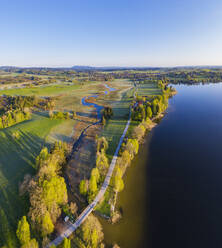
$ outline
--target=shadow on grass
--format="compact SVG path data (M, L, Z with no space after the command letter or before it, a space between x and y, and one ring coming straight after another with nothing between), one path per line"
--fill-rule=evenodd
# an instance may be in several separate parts
M27 214L28 209L29 205L27 197L20 197L18 193L18 187L19 183L23 180L25 174L35 174L35 159L38 154L45 143L44 139L41 138L30 133L26 133L19 130L20 138L17 139L12 136L10 132L5 131L3 135L0 136L1 149L0 150L0 211L1 209L0 218L0 246L11 242L15 242L15 232L18 220L20 219L22 215ZM17 247L16 245L11 247Z

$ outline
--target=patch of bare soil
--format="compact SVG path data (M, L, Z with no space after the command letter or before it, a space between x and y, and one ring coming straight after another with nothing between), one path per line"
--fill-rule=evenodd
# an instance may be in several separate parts
M68 177L69 182L73 191L78 193L78 186L81 180L84 179L89 179L92 168L95 166L96 158L96 146L95 139L99 132L102 126L98 125L94 125L96 126L91 126L87 131L82 140L79 146L77 151L75 151L73 155L68 164L66 173Z

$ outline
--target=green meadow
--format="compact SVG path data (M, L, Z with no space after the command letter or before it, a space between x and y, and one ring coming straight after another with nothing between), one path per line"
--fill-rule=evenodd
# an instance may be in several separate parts
M141 84L137 86L137 92L138 96L144 96L159 95L161 94L161 90L156 83L151 83L147 84Z
M24 175L28 174L32 175L35 174L35 159L43 146L48 146L58 140L69 142L73 142L72 137L75 131L74 126L77 120L52 120L48 118L47 112L32 113L32 119L5 129L0 129L0 248L3 244L7 244L11 247L16 247L16 242L15 232L18 221L22 215L27 214L29 207L27 196L19 196L19 183L23 181ZM78 85L60 83L62 84L28 88L17 88L0 91L1 95L22 95L51 96L55 97L55 109L64 111L77 110L80 114L89 113L93 109L82 106L81 101L82 97L89 95L104 92L104 87L99 83L87 83L84 85Z
M28 208L27 203L27 199L24 197L20 197L18 192L19 186L19 182L22 182L25 174L35 174L35 158L39 153L42 147L48 144L44 141L51 130L62 123L64 121L58 120L51 120L47 117L41 114L33 114L32 119L8 128L0 130L0 208L0 228L0 244L11 242L15 239L15 233L14 231L18 220L23 214L27 213ZM19 133L19 137L16 138L12 135L16 132Z
M83 106L81 102L82 97L98 94L100 95L96 101L98 104L112 106L114 114L112 119L107 122L100 135L105 136L109 143L109 147L107 153L109 160L112 158L124 129L129 116L129 107L135 92L133 85L129 80L115 80L108 84L117 90L106 95L102 93L107 90L101 82L88 82L83 84L70 84L64 83L27 88L14 88L0 91L0 95L34 95L42 97L50 96L55 98L55 110L68 111L75 110L78 115L76 120L49 120L47 112L32 113L32 119L18 124L9 128L0 130L0 224L0 246L4 244L11 244L11 247L16 247L16 242L15 231L18 220L22 215L27 214L29 208L27 196L19 196L19 183L23 181L24 175L28 174L33 175L35 172L35 159L44 145L48 146L58 140L69 142L73 142L73 135L75 132L79 133L81 128L79 124L77 129L74 128L76 123L84 121L83 117L88 116L93 110L92 108ZM136 91L139 96L148 95L156 95L161 93L156 84L145 84L139 86ZM101 212L108 214L109 210L105 200L98 208ZM137 123L131 122L130 131ZM109 190L106 194L107 201L109 198Z
M54 84L56 85L52 85L44 86L46 85L33 87L19 88L5 89L0 91L0 94L3 95L3 94L8 95L12 95L10 96L17 95L21 95L25 96L29 95L44 96L54 96L59 94L63 94L70 91L78 89L81 86L77 84L76 85L60 84Z

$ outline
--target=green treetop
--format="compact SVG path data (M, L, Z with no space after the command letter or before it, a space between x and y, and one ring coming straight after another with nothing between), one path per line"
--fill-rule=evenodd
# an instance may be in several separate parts
M26 216L23 216L21 220L19 221L18 226L16 233L19 240L21 244L22 245L28 243L30 240L30 230L29 223L27 221Z

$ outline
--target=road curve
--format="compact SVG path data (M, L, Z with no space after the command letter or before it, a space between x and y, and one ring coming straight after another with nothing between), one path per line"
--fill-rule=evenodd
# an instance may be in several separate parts
M67 229L55 239L46 246L46 248L50 248L53 245L59 245L63 240L63 239L68 237L84 222L93 210L97 204L102 198L105 193L110 182L111 177L115 166L119 151L125 136L130 124L131 120L131 111L130 109L129 117L126 125L115 152L111 162L107 173L104 181L101 188L92 203L88 205L78 217L75 222L76 223L71 223L69 222Z

